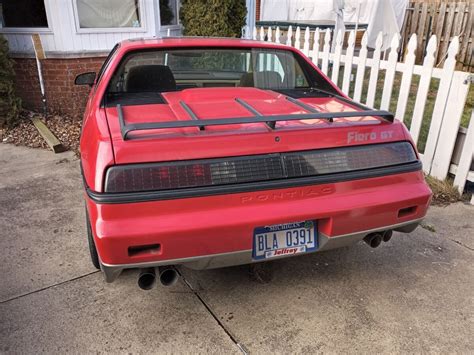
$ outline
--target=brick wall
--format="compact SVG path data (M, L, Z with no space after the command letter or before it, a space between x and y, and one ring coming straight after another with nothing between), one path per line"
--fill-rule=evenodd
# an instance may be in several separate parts
M42 70L45 87L47 104L49 112L53 112L81 118L85 107L89 90L89 86L78 86L74 85L74 80L77 74L89 71L94 71L98 72L105 58L103 57L95 57L93 58L71 58L55 59L53 58L42 60ZM15 63L14 67L16 75L16 87L17 95L23 100L23 107L34 110L42 110L41 94L36 64L36 60L32 58L14 58Z

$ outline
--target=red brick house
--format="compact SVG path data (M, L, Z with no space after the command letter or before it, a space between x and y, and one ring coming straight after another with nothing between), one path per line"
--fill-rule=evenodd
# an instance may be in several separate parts
M107 54L116 42L129 38L158 36L169 34L178 36L181 32L178 13L179 9L179 0L168 0L168 11L166 17L160 16L160 4L164 1L152 0L52 0L0 0L0 32L9 42L10 55L14 59L18 94L22 99L24 107L37 110L41 108L41 94L32 41L32 34L39 34L46 58L41 61L48 110L76 116L81 116L87 96L87 88L74 86L74 78L78 73L98 70Z

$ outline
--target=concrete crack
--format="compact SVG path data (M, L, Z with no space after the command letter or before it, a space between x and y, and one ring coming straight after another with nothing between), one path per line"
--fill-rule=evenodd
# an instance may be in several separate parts
M250 354L243 344L239 343L237 339L232 334L228 328L224 325L208 304L206 302L200 295L198 291L194 289L190 283L186 279L182 273L178 269L177 271L178 273L188 287L203 305L231 340L238 348L245 355Z
M78 276L74 278L70 279L51 285L19 295L6 300L0 301L0 304L2 304L15 300L40 292L47 290L54 287L69 283L70 282L81 279L86 277L100 272L100 270L98 270L82 275Z
M474 249L457 240L449 238L449 240L450 240L459 245L468 249L469 250L474 251Z

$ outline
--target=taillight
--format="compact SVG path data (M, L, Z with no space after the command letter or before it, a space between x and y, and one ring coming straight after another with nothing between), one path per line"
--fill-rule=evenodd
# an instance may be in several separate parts
M289 177L297 177L338 173L376 168L396 165L416 161L417 159L414 151L411 145L407 142L399 142L395 143L358 146L334 149L326 149L314 151L289 153L283 155L287 172Z
M319 150L219 159L209 159L194 161L186 161L115 166L108 168L105 185L105 192L133 192L159 190L167 190L244 183L285 179L340 173L398 165L417 161L416 155L410 143L406 142L391 143L326 149Z
M114 166L107 170L105 192L130 192L173 189L232 184L278 179L284 177L279 155L268 155L264 156L256 156L208 160L149 164Z

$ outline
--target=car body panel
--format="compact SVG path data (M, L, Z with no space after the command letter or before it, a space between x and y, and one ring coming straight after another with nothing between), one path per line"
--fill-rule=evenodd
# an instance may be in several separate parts
M133 132L135 139L132 143L123 140L116 107L107 107L106 111L114 147L116 163L121 164L140 162L164 161L266 153L286 151L292 151L321 148L405 140L404 127L399 122L387 123L373 117L336 118L330 123L326 120L306 120L276 123L276 130L270 130L265 123L217 126L211 126L202 131L195 127ZM178 92L167 93L163 95L170 104L135 105L122 107L127 123L144 122L161 122L173 120L192 120L179 103L184 101L199 118L213 119L252 115L236 102L235 98L243 99L263 115L282 114L290 115L304 113L301 108L287 101L282 94L273 91L247 88L207 88L203 89L189 89ZM321 112L339 112L360 110L345 104L336 98L325 97L300 100ZM203 92L203 98L200 102L197 95L192 95L198 91Z
M422 218L426 212L431 193L424 181L422 171L374 178L310 186L172 200L135 203L126 205L118 204L96 204L88 198L88 207L91 218L96 223L92 226L102 261L108 264L122 264L134 262L146 262L189 257L195 255L206 255L251 249L253 229L260 226L308 220L318 220L318 228L319 232L332 237ZM160 243L160 253L133 257L128 256L128 247ZM415 207L412 213L398 217L399 210L410 207Z

